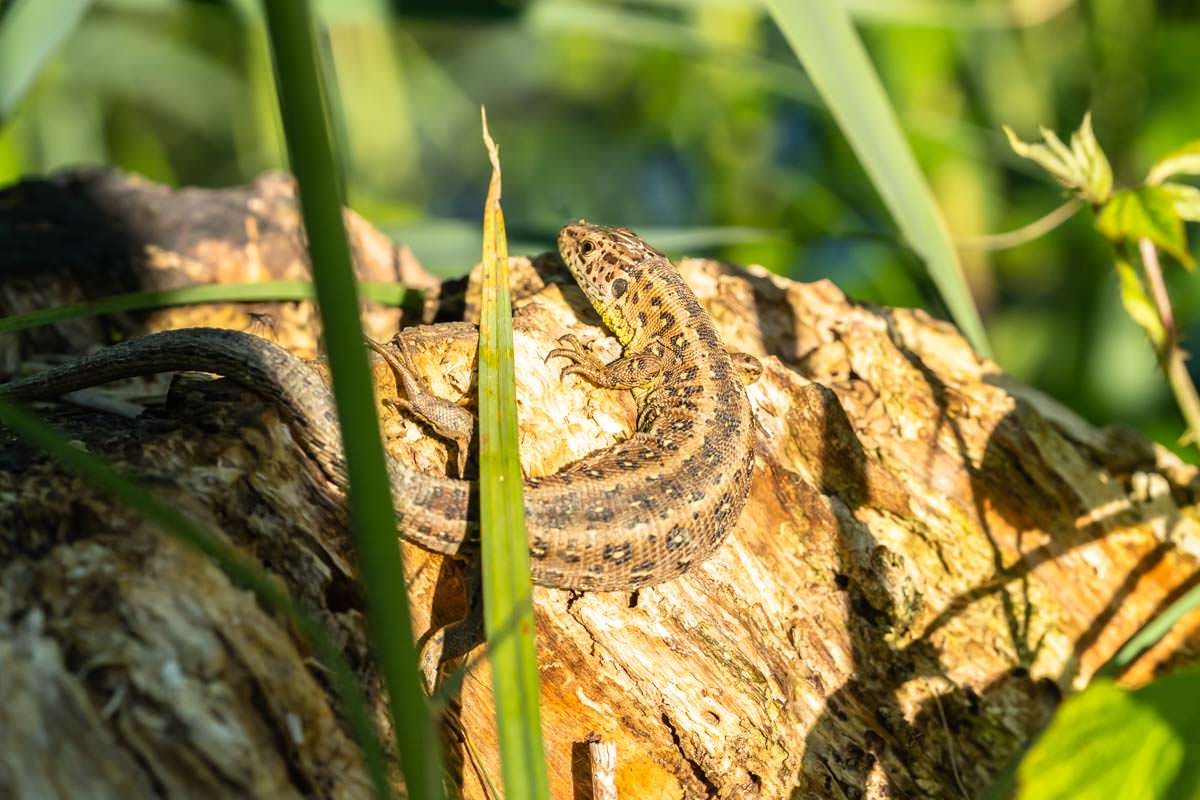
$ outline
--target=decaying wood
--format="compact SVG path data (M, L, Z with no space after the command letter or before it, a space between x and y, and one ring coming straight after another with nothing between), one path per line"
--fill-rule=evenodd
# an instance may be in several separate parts
M737 530L709 563L668 584L621 595L536 589L543 722L553 797L591 797L588 743L598 738L615 746L617 789L623 798L974 796L1046 721L1063 693L1081 685L1146 620L1194 583L1200 548L1196 471L1130 431L1094 428L976 357L952 328L919 312L855 305L829 283L797 284L757 270L689 259L680 266L732 348L762 355L765 375L749 389L763 439L754 489ZM323 673L300 640L211 565L5 433L0 437L0 796L363 797L368 790ZM329 625L362 677L382 725L386 715L370 665L344 512L319 483L269 404L226 383L184 379L136 420L52 404L40 409L74 438L204 521L268 570ZM2 313L177 280L238 281L304 274L290 186L275 176L244 190L175 192L105 173L85 173L8 189L0 213L14 241L0 252ZM558 336L573 331L607 360L619 351L553 257L513 260L522 457L527 474L545 474L631 433L637 412L627 394L594 389L542 362ZM5 340L7 364L38 362L141 330L199 324L250 325L243 308L224 307L75 323ZM498 776L486 657L478 650L451 710L450 767L469 797L485 797L479 775ZM419 328L412 353L437 394L470 399L475 346L469 326ZM460 567L407 545L403 548L418 634L461 614ZM392 453L412 465L445 473L454 453L408 417L379 407ZM1196 656L1196 618L1183 623L1125 677L1135 683ZM309 357L317 352L310 311L302 304L277 304L263 333ZM352 224L359 270L374 277L397 276L401 258L358 219ZM379 394L394 392L389 371L376 365ZM371 310L380 338L397 315ZM448 286L438 313L454 316ZM93 216L70 211L83 196Z

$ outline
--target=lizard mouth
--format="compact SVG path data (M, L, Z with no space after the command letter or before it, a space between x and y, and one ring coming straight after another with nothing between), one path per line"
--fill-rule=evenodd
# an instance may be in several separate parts
M620 269L614 265L612 257L612 246L616 229L580 221L562 227L558 236L558 248L563 261L578 285L606 325L624 345L632 338L632 330L617 308L611 295L611 288L620 274Z

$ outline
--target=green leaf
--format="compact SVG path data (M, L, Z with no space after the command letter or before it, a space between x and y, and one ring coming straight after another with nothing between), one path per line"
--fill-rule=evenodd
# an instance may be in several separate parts
M517 414L507 246L501 200L501 177L498 151L487 127L486 115L481 108L483 135L493 169L484 209L478 392L480 467L479 499L481 526L485 626L488 640L505 797L548 800L549 793L540 718L540 684L536 657L528 542L524 516L522 474L518 454Z
M1066 146L1054 131L1044 126L1039 126L1039 132L1049 149L1060 162L1065 166L1072 178L1073 182L1081 185L1086 185L1086 174L1082 164L1075 156L1071 149Z
M1161 189L1168 193L1173 201L1176 213L1185 221L1200 222L1200 188L1187 184L1173 182L1161 183Z
M1156 163L1150 170L1145 181L1150 184L1161 184L1168 178L1179 174L1194 175L1200 175L1200 139L1192 141L1173 151Z
M1133 189L1117 191L1100 212L1096 221L1097 229L1115 243L1123 241L1135 242L1145 237L1173 256L1189 269L1195 265L1188 248L1183 222L1176 210L1172 194L1161 187L1148 185Z
M0 334L51 324L67 320L137 310L206 303L223 303L308 300L315 297L311 281L279 280L275 281L244 283L208 284L178 288L127 293L84 303L36 310L0 319ZM357 285L363 297L383 305L400 306L407 302L408 289L398 284L390 282L362 282Z
M73 32L91 4L90 0L14 0L0 16L0 110L0 120L8 119L33 83L41 69L58 50Z
M1078 184L1077 175L1070 160L1064 160L1062 156L1044 144L1027 143L1017 137L1014 131L1006 124L1002 128L1012 148L1019 156L1032 160L1048 172L1061 183L1071 188Z
M1083 167L1088 197L1099 198L1098 202L1103 202L1111 195L1113 178L1110 164L1094 135L1090 111L1085 114L1080 127L1071 137L1072 154Z
M893 109L845 8L832 0L767 0L765 4L813 82L911 247L922 258L958 326L981 354L991 354L984 331L945 223L904 136Z
M1116 267L1119 278L1122 304L1128 314L1146 333L1156 351L1159 351L1166 338L1157 310L1147 295L1137 271L1129 261L1123 258L1117 258Z
M1086 691L1064 703L1047 730L1031 749L1018 768L1018 797L1022 800L1049 798L1146 800L1194 798L1200 785L1200 755L1193 746L1200 738L1200 672L1191 671L1167 677L1131 693L1106 680L1094 682Z
M1040 132L1045 144L1027 143L1021 140L1009 126L1005 125L1003 129L1012 148L1018 155L1033 161L1050 173L1059 183L1093 205L1100 205L1109 199L1112 189L1112 173L1108 160L1095 138L1089 111L1084 117L1079 129L1071 137L1071 147L1067 147L1052 130L1042 127Z

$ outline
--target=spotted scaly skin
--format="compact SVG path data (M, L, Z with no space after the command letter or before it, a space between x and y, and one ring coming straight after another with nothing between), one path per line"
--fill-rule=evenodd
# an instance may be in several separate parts
M588 456L555 475L528 480L524 488L533 580L543 586L600 591L628 590L674 578L710 556L736 522L745 503L753 467L753 420L741 379L712 322L671 263L628 230L581 223L564 226L557 241L562 258L599 314L624 346L624 358L604 366L569 336L553 355L570 361L563 374L577 374L600 385L633 389L640 402L639 430L627 440ZM0 386L0 394L18 399L44 399L113 380L164 371L193 370L219 374L274 400L291 426L297 441L333 484L344 491L347 480L331 391L308 366L269 341L238 331L196 328L158 333L125 342L65 366ZM410 470L389 457L388 468L401 536L435 552L456 554L472 534L467 515L475 483L432 476Z

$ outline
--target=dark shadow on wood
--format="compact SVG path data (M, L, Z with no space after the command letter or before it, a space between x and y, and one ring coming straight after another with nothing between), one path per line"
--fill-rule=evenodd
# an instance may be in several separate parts
M865 481L865 456L842 409L834 402L826 407L824 439L830 458L822 462L823 474L841 474L832 498L836 510L839 501L845 504L838 518L842 544L838 581L848 595L851 650L854 666L852 677L828 696L825 710L808 735L798 791L824 797L862 797L878 769L892 791L902 796L976 796L1014 753L987 752L978 744L993 738L970 730L986 718L979 710L991 704L1010 710L1031 734L1045 725L1062 696L1056 684L1049 680L1032 681L1027 668L1033 661L1042 642L1028 641L1031 604L1025 579L1036 565L1103 535L1106 527L1098 524L1064 530L1052 520L1073 519L1088 509L1058 509L1037 480L1020 473L1022 461L1012 439L1021 439L1027 418L1002 420L978 468L973 467L962 435L948 405L946 387L893 333L893 342L924 379L938 410L937 426L949 426L961 461L970 474L976 520L991 544L997 578L958 597L913 644L896 649L886 641L892 610L878 605L889 589L876 574L855 564L849 550L871 534L852 517L862 495L853 491L852 474ZM931 646L930 634L973 601L999 591L1017 664L981 691L954 683L942 670L939 653ZM1017 564L1005 565L1000 547L988 525L985 505L1000 512L1016 529L1047 530L1056 538L1052 544L1023 555ZM909 723L896 699L896 691L911 678L941 676L947 688L928 699ZM929 778L937 778L943 791L930 795ZM903 761L903 755L918 753L920 765ZM1020 504L1005 505L1005 498L1021 498ZM1007 589L1015 581L1015 596Z
M571 766L572 800L593 800L592 775L589 744L585 741L571 743Z

